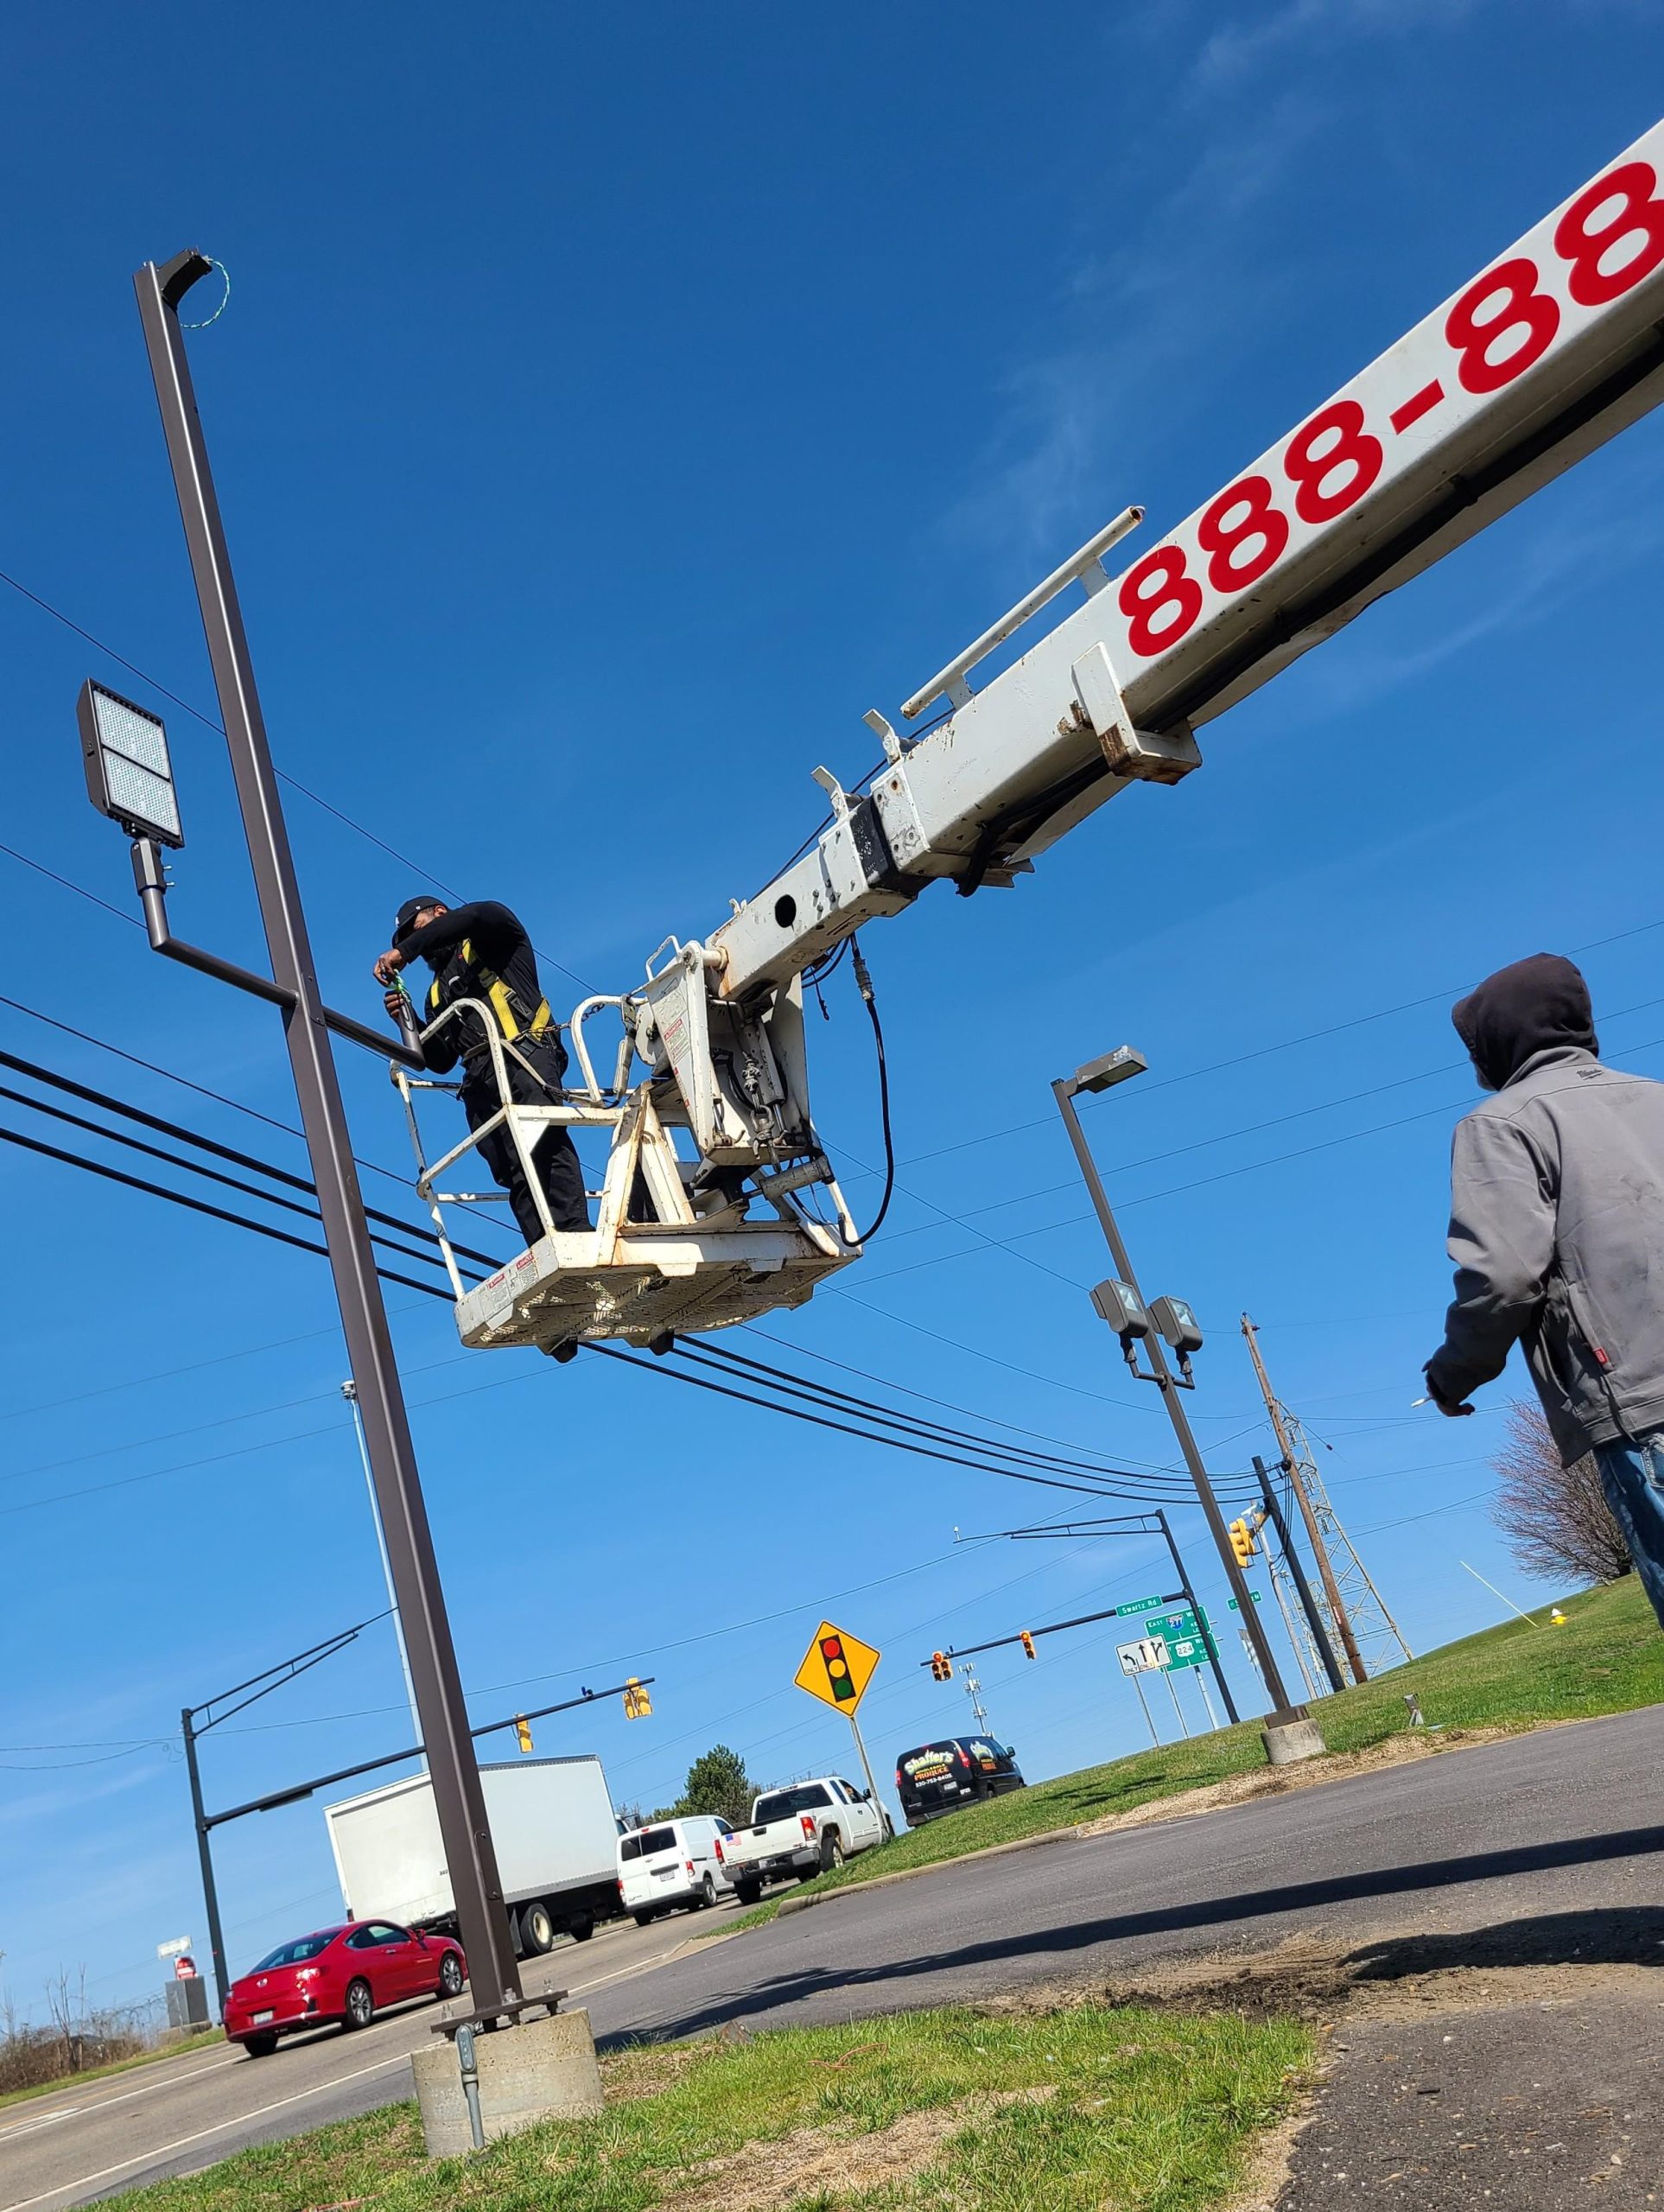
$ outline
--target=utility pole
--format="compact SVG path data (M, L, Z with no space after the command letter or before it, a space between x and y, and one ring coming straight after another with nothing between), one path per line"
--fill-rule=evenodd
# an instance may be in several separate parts
M1331 1506L1298 1421L1273 1393L1259 1346L1255 1325L1245 1313L1241 1325L1282 1455L1282 1465L1310 1537L1331 1618L1356 1682L1367 1680L1358 1622L1378 1615L1375 1636L1385 1635L1407 1661L1413 1656L1384 1600ZM1349 1586L1353 1594L1349 1605L1344 1592Z
M1281 1510L1276 1499L1271 1473L1257 1453L1254 1458L1254 1469L1261 1483L1264 1507L1280 1541L1316 1649L1332 1691L1337 1692L1347 1687L1328 1632Z
M272 969L270 978L252 976L210 954L191 963L281 1006L289 1057L411 1675L441 1838L477 2012L487 2019L517 2016L523 1995L462 1690L328 1032L333 1022L319 988L282 806L178 315L179 302L213 264L190 249L162 266L148 262L136 273L135 284ZM142 837L133 845L135 867L154 949L168 949L163 880L156 845Z
M1144 1339L1152 1379L1158 1385L1227 1577L1273 1708L1265 1718L1267 1731L1295 1727L1318 1734L1305 1707L1289 1698L1273 1647L1256 1613L1245 1575L1235 1560L1226 1526L1197 1445L1177 1393L1177 1384L1154 1333ZM1146 1063L1128 1048L1122 1048L1125 1058L1116 1053L1077 1071L1073 1077L1054 1081L1051 1088L1120 1278L1143 1301L1136 1276L1073 1102L1077 1090L1095 1090L1141 1071Z

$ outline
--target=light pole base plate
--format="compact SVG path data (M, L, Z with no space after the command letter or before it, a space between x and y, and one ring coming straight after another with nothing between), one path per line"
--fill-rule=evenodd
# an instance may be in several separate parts
M1261 1734L1269 1764L1276 1767L1324 1754L1327 1746L1318 1725L1309 1718L1265 1726Z

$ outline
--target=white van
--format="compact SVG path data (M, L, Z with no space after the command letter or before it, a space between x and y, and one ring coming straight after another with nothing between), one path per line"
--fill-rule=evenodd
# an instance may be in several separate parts
M732 1833L730 1824L718 1816L689 1816L657 1822L619 1836L617 1846L619 1891L622 1906L643 1927L661 1913L677 1908L697 1910L732 1891L724 1855L723 1840Z

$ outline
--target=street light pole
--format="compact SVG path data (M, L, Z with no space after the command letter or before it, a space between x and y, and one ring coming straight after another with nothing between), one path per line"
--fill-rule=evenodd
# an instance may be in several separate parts
M272 981L265 992L282 1004L289 1057L410 1668L422 1742L429 1760L438 1822L478 2012L511 2014L523 2000L520 1982L390 1331L384 1306L277 785L178 317L179 301L213 264L189 250L162 266L148 262L136 273L135 284L270 957Z
M419 1742L422 1735L422 1728L381 1519L376 1496L375 1482L358 1402L356 1384L350 1379L340 1384L342 1396L348 1403L367 1490L369 1506L391 1610L397 1646L412 1723ZM425 1758L421 1761L425 1770L427 1764Z
M219 2018L223 2024L230 1986L209 1832L202 1795L194 1721L196 1709L187 1707L181 1711L181 1732L190 1791L210 1942L210 1955Z
M1273 1650L1255 1611L1247 1580L1232 1552L1226 1525L1159 1339L1152 1333L1144 1347L1210 1532L1275 1709L1264 1717L1267 1729L1279 1729L1300 1723L1312 1727L1306 1709L1289 1698ZM1051 1087L1118 1274L1141 1300L1143 1295L1074 1104L1075 1090L1086 1086L1080 1075L1055 1081ZM1135 1073L1142 1062L1135 1062L1127 1071Z

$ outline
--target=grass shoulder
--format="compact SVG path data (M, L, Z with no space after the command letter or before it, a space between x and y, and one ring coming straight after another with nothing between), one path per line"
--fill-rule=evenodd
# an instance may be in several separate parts
M1636 1576L1560 1601L1566 1624L1551 1626L1547 1609L1455 1642L1312 1706L1332 1754L1356 1753L1407 1730L1405 1694L1414 1691L1428 1723L1438 1729L1521 1731L1546 1724L1624 1711L1664 1700L1664 1640ZM1120 1815L1265 1768L1258 1719L1058 1777L931 1822L801 1886L797 1893L810 1896ZM726 1934L766 1923L794 1891L784 1889L747 1914L708 1932Z
M125 2072L200 2052L225 2044L224 2035L217 2026L183 2037L176 2042L91 2069L67 2073L0 2094L0 2108L61 2091L76 2089Z
M887 2212L1008 2212L1013 2205L1110 2205L1121 2212L1209 2212L1239 2185L1255 2137L1287 2112L1308 2080L1314 2054L1311 2031L1293 2022L1088 2006L993 2018L962 2008L906 2013L843 2026L638 2048L602 2060L608 2110L594 2120L544 2123L467 2159L428 2163L410 2103L243 2153L206 2171L110 2200L131 2212L275 2212L367 2199L388 2212L647 2212L667 2204L679 2212L785 2212L788 2207L881 2207Z

